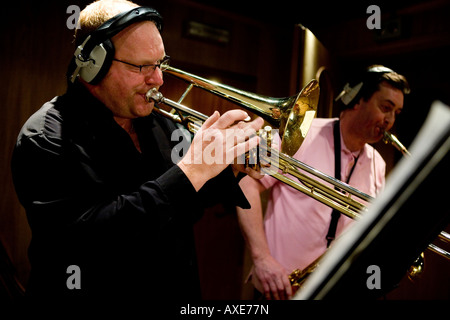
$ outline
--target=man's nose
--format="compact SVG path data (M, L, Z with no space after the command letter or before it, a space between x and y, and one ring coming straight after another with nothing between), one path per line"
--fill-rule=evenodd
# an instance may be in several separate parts
M162 86L164 82L163 79L163 73L160 69L157 66L153 73L145 77L145 83L150 85L157 86Z
M392 127L395 121L395 113L393 112L388 112L390 113L386 113L385 116L384 121L386 126L388 127Z

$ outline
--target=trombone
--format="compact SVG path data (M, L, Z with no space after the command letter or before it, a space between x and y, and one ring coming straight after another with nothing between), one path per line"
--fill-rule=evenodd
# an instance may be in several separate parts
M166 111L155 105L154 110L175 122L184 125L190 132L195 134L199 128L199 121L204 121L209 117L199 112L180 104L194 86L215 94L244 108L260 116L272 126L278 128L282 139L280 151L270 147L270 141L268 141L266 149L259 153L261 159L267 163L274 158L279 160L271 163L277 170L268 170L262 167L262 171L282 182L328 206L337 210L349 217L356 219L360 217L360 212L368 210L363 202L373 201L372 197L331 176L327 175L292 157L297 151L304 139L316 112L319 98L319 83L315 80L310 81L297 95L284 98L275 98L254 94L206 79L169 66L164 72L168 73L189 83L188 87L177 102L164 97L156 88L150 89L146 94L146 101L154 101L158 104L164 104L172 107L175 113ZM298 182L278 172L279 171L289 174L300 180ZM325 183L332 185L342 191L336 190ZM274 157L268 157L267 154L274 155ZM323 181L317 181L313 176ZM352 198L354 195L358 200Z
M358 219L361 212L367 211L366 203L370 203L374 198L333 177L326 174L292 157L296 153L304 139L316 112L319 98L319 83L315 80L310 81L297 95L284 98L273 98L244 91L197 76L173 67L169 66L164 72L183 80L190 84L177 102L164 97L155 87L147 92L145 97L148 102L154 101L158 104L164 104L172 108L172 112L168 112L155 105L154 110L173 121L185 126L191 133L195 134L201 126L199 123L204 121L209 117L197 111L181 104L184 99L194 86L210 92L236 104L260 116L272 126L279 129L281 140L281 146L279 151L270 147L270 140L266 145L264 152L260 152L261 159L267 163L271 159L266 155L274 154L278 162L272 163L277 170L266 171L262 166L261 170L282 182L353 219ZM384 141L391 144L406 156L410 155L408 151L392 133L384 132ZM449 259L450 253L430 243L429 249ZM450 234L441 231L439 238L445 241L450 241ZM300 180L298 182L277 172L279 170ZM267 136L270 130L264 130Z

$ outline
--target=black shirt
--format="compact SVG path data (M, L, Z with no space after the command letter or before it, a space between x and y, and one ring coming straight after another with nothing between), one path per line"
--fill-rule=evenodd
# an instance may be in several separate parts
M164 299L180 288L191 298L200 297L192 226L201 216L203 207L221 202L244 207L249 206L230 167L209 182L197 193L182 171L171 160L171 152L177 143L170 140L171 134L176 128L172 122L156 114L134 120L142 152L137 150L128 134L115 122L112 112L96 99L82 85L76 84L70 87L67 93L46 103L26 122L19 135L12 159L13 178L18 196L26 211L32 234L29 252L31 272L27 294L41 297L82 296L148 297L155 299ZM70 275L66 269L73 264L80 268L81 289L69 289L66 282Z

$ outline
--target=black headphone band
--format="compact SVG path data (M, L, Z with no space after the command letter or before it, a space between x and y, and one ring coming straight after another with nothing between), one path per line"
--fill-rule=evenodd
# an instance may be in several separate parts
M358 80L353 83L351 87L349 82L345 85L343 90L335 99L335 101L341 100L344 105L347 106L353 101L355 101L355 99L361 91L363 86L367 86L367 82L379 81L384 74L389 73L396 73L392 69L385 67L381 65L375 65L368 68L356 78Z
M83 48L81 54L83 58L87 59L95 46L109 39L130 25L138 22L147 20L155 22L158 29L161 32L163 24L162 16L155 9L148 7L137 7L119 14L106 21L93 32L90 34L91 38L87 42Z

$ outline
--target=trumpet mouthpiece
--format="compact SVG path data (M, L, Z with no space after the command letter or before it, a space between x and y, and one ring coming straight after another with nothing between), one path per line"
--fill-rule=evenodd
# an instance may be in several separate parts
M404 145L400 142L396 136L386 131L385 130L383 140L386 144L390 143L392 145L401 152L402 152L402 154L406 156L410 156L411 155Z
M152 88L145 94L145 98L147 102L151 102L153 101L157 103L161 102L163 99L164 98L162 94L156 88Z

